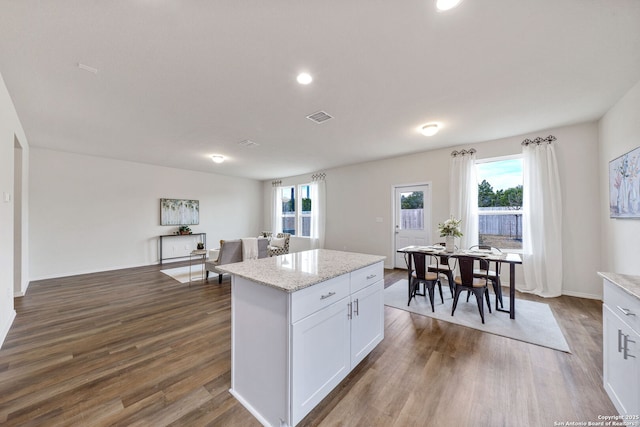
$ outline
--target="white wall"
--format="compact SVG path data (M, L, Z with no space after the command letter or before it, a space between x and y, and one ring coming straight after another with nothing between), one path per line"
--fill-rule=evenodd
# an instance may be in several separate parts
M206 232L208 248L218 247L218 240L254 236L262 229L262 187L259 181L68 153L31 147L30 225L31 229L31 280L152 264L158 262L158 235L173 234L177 226L159 226L159 198L197 199L200 203L200 224L191 226L192 232ZM188 242L180 241L179 248Z
M13 300L14 295L21 295L26 290L28 283L28 247L26 243L28 235L28 223L26 219L28 214L28 207L27 198L16 192L16 188L24 194L28 191L28 162L29 146L14 106L1 75L0 76L0 347L3 342L15 316ZM15 218L14 212L18 212L21 217ZM18 152L15 144L20 147ZM17 151L20 155L16 156Z
M625 274L640 275L640 219L610 219L609 214L609 208L608 204L609 192L608 173L610 161L640 146L640 80L621 100L614 105L600 121L599 125L600 139L599 151L600 155L599 169L600 175L600 189L602 200L599 210L601 216L602 232L602 264L598 267L603 271Z
M598 298L601 294L601 287L595 271L599 261L599 245L600 241L598 208L600 204L598 192L598 132L596 123L585 123L492 141L451 148L421 152L407 156L326 170L327 203L326 248L383 255L387 257L385 267L393 267L393 222L392 187L396 185L429 182L432 187L432 212L431 235L438 240L437 224L449 217L449 164L451 151L457 148L476 148L478 160L521 153L521 142L526 138L545 137L551 134L557 137L557 150L563 193L563 237L564 276L563 293L570 295ZM271 181L264 183L265 212L264 223L269 225ZM282 179L283 186L310 181L310 175ZM516 272L516 282L523 280L520 268ZM382 218L383 222L377 222L375 218Z

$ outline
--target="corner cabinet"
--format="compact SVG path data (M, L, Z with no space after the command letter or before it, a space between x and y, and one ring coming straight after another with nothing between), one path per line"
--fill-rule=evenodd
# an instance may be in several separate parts
M604 299L603 310L603 367L604 387L619 413L625 415L640 415L640 300L605 278L603 286Z
M264 426L295 426L370 353L384 337L383 266L380 262L297 291L289 293L239 277L233 277L232 292L232 386L230 391Z

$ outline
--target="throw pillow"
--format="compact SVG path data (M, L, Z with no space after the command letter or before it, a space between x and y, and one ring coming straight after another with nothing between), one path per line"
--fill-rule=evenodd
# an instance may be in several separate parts
M281 248L283 248L285 245L285 238L280 238L272 237L270 243L271 246L275 246Z

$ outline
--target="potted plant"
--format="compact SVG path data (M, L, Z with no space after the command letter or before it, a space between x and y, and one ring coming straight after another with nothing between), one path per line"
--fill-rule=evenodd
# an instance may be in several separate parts
M443 223L438 223L438 228L441 237L445 237L446 241L446 252L453 252L455 247L454 241L455 237L462 237L462 233L460 229L461 220L456 219L452 216L451 218L447 220Z
M191 234L191 230L189 226L185 225L183 225L179 227L178 234L183 235Z

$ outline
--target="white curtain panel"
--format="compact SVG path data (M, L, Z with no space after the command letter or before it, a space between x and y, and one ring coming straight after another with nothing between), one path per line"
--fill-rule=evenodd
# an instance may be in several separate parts
M312 202L311 211L311 242L310 249L320 249L324 248L325 240L325 224L326 202L326 187L324 179L318 179L310 185L310 194Z
M562 218L561 191L554 145L547 143L530 143L523 148L523 270L525 283L524 288L519 290L535 294L544 297L553 297L560 296L562 292L562 229L561 224Z
M452 154L450 168L450 214L457 219L461 219L461 231L463 235L460 239L458 246L462 249L478 244L478 185L475 164L476 158L474 149L470 150L454 151Z
M272 196L272 232L274 236L278 233L282 232L282 221L281 217L282 209L282 195L281 186L273 183Z

